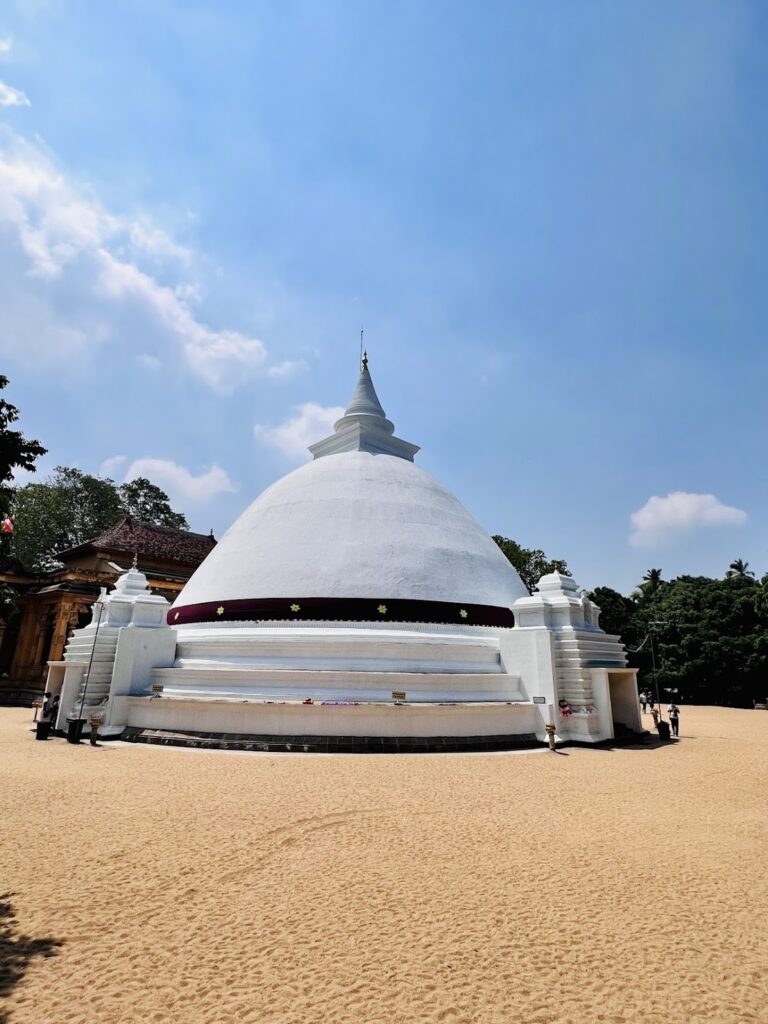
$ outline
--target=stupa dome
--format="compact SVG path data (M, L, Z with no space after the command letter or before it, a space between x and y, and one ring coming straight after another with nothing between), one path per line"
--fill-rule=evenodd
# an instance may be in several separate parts
M336 424L334 434L310 448L316 459L289 474L265 490L236 521L190 579L168 614L170 624L278 620L327 620L453 622L471 625L513 625L511 604L528 593L515 570L483 528L445 487L411 461L418 448L394 436L394 428L379 404L365 359L350 407Z

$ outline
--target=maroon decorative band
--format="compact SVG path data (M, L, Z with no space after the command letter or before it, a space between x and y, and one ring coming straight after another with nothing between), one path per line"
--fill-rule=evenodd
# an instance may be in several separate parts
M319 621L400 622L496 626L509 628L514 626L514 616L510 608L472 604L415 600L387 599L367 599L305 598L297 597L274 599L247 599L214 601L172 608L167 615L168 625L236 621L272 621L276 620Z

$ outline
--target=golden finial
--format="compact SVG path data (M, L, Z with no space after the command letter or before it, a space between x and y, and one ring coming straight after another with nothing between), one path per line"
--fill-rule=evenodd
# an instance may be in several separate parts
M133 571L137 571L138 567L138 554L136 553L135 552L131 568L132 568Z
M368 366L368 362L367 351L364 351L361 362L361 370L367 370Z

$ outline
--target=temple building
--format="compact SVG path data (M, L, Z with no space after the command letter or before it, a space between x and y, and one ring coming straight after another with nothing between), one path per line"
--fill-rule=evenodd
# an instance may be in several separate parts
M8 677L0 686L0 695L21 690L26 695L43 692L48 662L61 660L66 642L73 630L85 626L91 619L91 608L102 587L112 587L136 556L153 592L172 602L192 574L215 546L214 536L144 524L127 517L88 542L56 554L61 567L42 576L27 574L16 560L6 556L0 562L0 581L16 590L20 614L0 635L0 673Z
M228 530L168 606L138 566L120 576L113 594L101 593L90 625L75 632L62 661L50 667L48 689L61 694L59 728L73 711L101 720L101 734L167 742L209 741L221 745L300 749L431 750L523 745L544 741L547 725L554 725L560 738L594 743L640 727L636 682L618 639L599 629L597 608L569 576L545 575L532 596L497 545L454 495L414 462L419 447L398 437L378 400L365 357L351 401L332 434L309 447L314 459L267 488Z

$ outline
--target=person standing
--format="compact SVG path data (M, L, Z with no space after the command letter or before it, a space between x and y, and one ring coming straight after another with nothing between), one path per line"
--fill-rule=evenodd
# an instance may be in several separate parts
M639 700L641 708L642 714L646 714L647 696L644 690L639 693Z
M655 708L652 702L650 712L653 718L654 723L654 727L658 727L659 719L660 715L659 710Z
M58 716L60 700L60 695L56 693L50 702L48 709L48 714L52 727L55 727L56 721Z
M672 734L675 737L679 737L679 714L680 714L678 706L674 703L671 703L668 708L668 716L671 728Z

